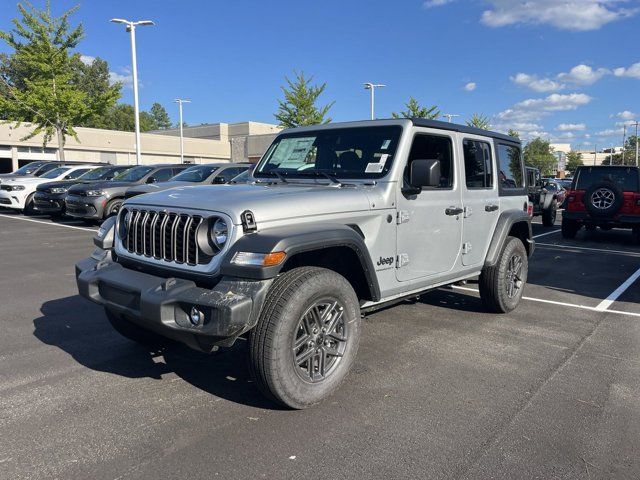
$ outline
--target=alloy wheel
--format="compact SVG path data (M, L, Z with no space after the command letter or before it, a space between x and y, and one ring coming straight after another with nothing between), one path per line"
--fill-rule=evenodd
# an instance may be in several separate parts
M514 298L519 292L521 290L524 283L521 276L522 273L523 261L522 257L518 254L511 257L508 263L506 277L506 292L509 298Z

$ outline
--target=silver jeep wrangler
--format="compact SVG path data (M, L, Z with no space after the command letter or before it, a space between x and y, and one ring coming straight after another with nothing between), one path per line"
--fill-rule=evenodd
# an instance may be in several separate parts
M205 352L212 352L248 333L251 372L259 388L273 400L291 408L305 408L322 400L338 387L353 365L360 340L362 315L432 289L478 276L482 304L491 312L509 312L517 306L527 279L528 258L534 250L520 143L510 136L448 123L418 119L402 119L330 124L282 131L256 166L250 184L182 187L127 199L117 217L105 221L94 241L97 247L91 257L75 265L80 295L104 306L109 320L117 331L135 341L152 345L168 337Z

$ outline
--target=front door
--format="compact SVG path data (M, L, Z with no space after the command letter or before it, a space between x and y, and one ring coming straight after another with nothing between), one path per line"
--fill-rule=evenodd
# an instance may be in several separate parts
M428 129L416 129L407 163L418 159L439 160L441 168L441 181L439 187L423 188L422 192L416 195L398 194L396 277L400 281L410 281L445 273L451 271L455 268L460 251L462 231L462 213L457 213L462 210L461 190L458 179L459 175L455 166L455 133L448 134L437 131L432 132ZM406 168L404 178L405 186L408 179L408 168Z
M460 139L459 147L462 153L464 168L462 184L464 212L463 230L462 265L469 266L480 264L484 261L489 244L500 214L500 207L497 184L495 178L495 155L492 144L482 137L468 135Z

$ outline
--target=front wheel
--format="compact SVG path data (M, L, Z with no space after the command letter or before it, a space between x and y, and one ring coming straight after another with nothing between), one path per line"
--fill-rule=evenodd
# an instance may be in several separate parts
M271 287L256 326L252 332L249 351L251 373L260 390L274 401L289 408L302 409L318 403L335 391L347 375L356 357L360 336L360 311L358 299L350 283L342 276L333 271L316 267L299 267L278 276Z
M543 226L549 227L554 225L556 220L557 214L557 201L553 200L550 205L547 209L543 210L542 215L542 220Z
M525 247L519 238L509 236L506 240L499 258L495 265L484 268L479 279L479 287L481 299L484 306L488 311L496 313L508 313L516 308L522 296L524 287L526 283L528 274L528 257Z
M122 207L123 201L122 199L111 199L107 204L104 211L104 217L105 219L115 215L119 212L120 208Z

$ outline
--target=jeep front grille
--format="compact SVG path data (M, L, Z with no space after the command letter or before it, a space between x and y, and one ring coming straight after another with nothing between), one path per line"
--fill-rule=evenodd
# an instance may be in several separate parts
M198 228L206 221L202 216L133 209L122 213L121 221L128 221L125 230L126 234L122 241L123 246L131 253L166 261L192 265L205 264L211 260L212 256L205 254L198 245L197 234Z

